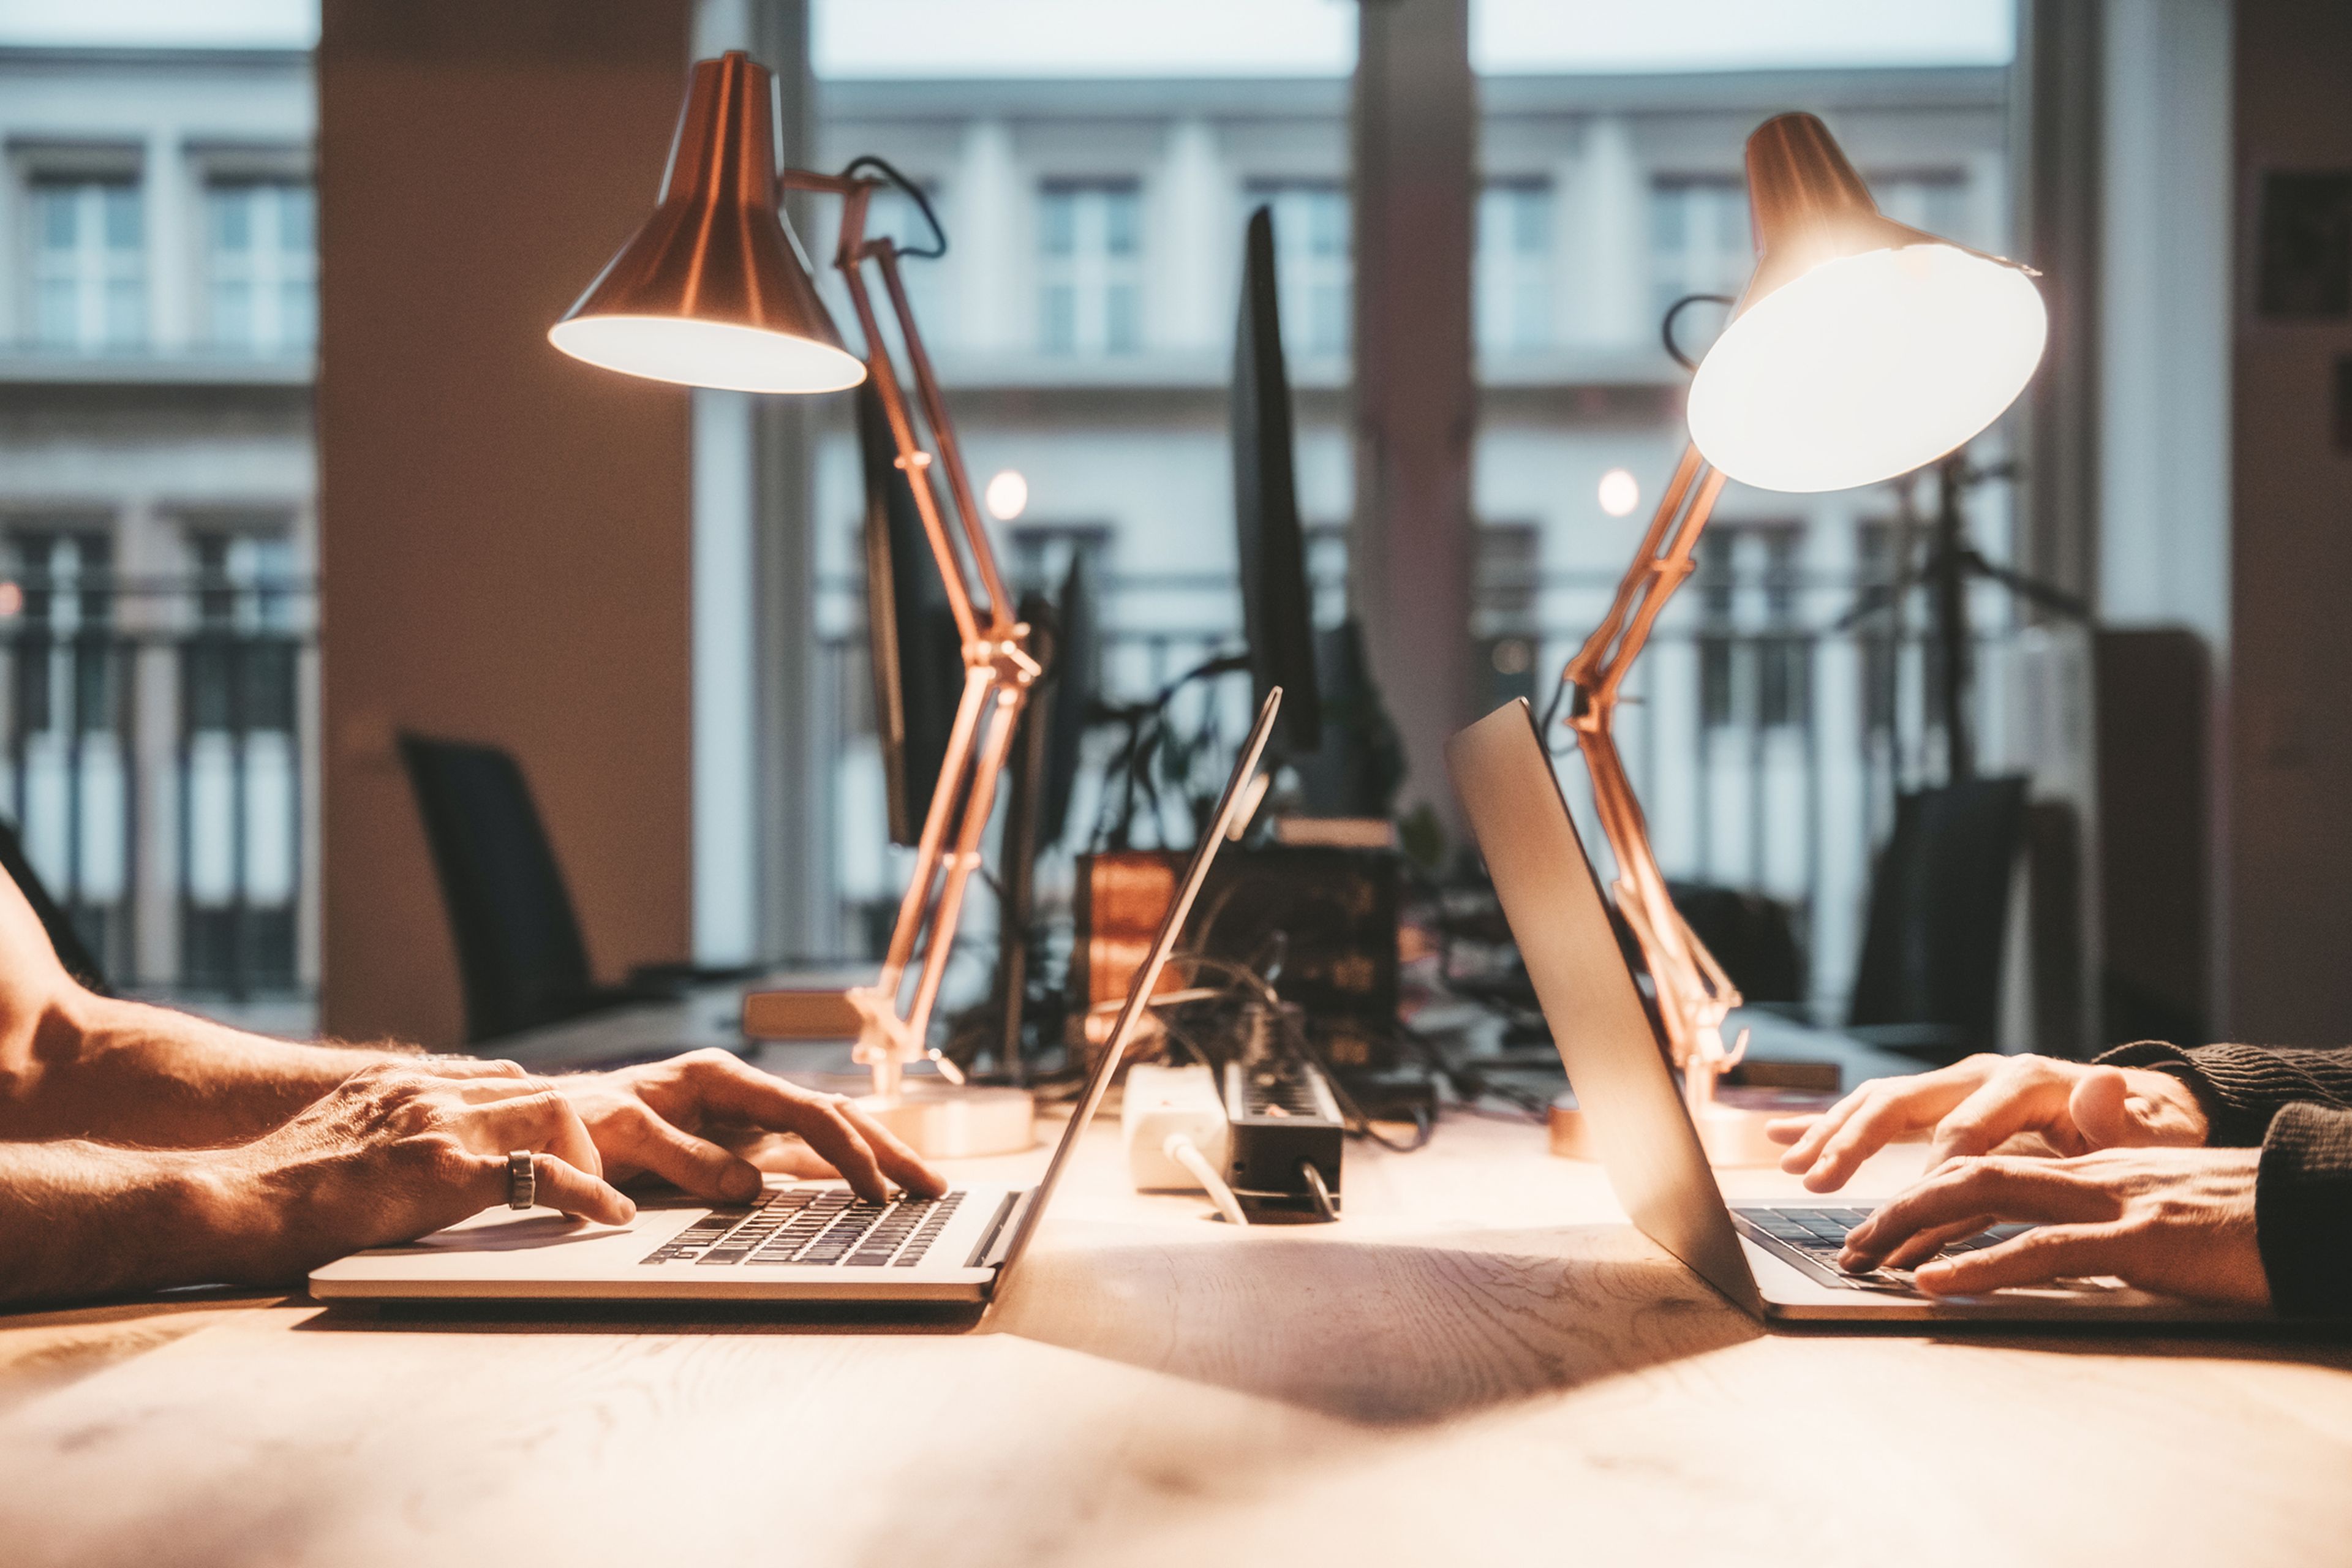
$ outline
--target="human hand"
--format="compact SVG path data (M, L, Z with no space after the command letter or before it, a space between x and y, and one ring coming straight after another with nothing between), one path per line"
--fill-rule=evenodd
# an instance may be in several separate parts
M252 1242L257 1277L278 1278L364 1247L411 1240L509 1200L508 1153L531 1151L538 1205L613 1225L633 1218L635 1205L603 1179L600 1156L580 1118L552 1082L526 1076L510 1062L450 1078L419 1063L389 1062L362 1068L272 1131L221 1152L223 1228Z
M2207 1116L2184 1081L2164 1072L2063 1061L2042 1057L1978 1054L1934 1072L1867 1081L1821 1115L1778 1119L1767 1126L1768 1136L1791 1146L1780 1163L1784 1171L1802 1173L1808 1190L1825 1193L1842 1186L1870 1154L1906 1134L1933 1129L1932 1164L1955 1156L1987 1154L2021 1134L2032 1134L2061 1157L2116 1146L2194 1146L2208 1136Z
M1919 1289L1937 1294L1969 1294L2073 1278L2115 1276L2147 1290L2207 1301L2263 1307L2271 1297L2257 1243L2255 1199L2259 1149L2110 1149L2072 1158L1963 1157L1948 1160L1850 1233L1841 1264L1848 1268L1911 1268ZM1935 1258L1940 1247L2004 1221L2035 1223L2035 1228L1979 1251Z
M724 1050L705 1049L650 1064L557 1080L617 1181L650 1173L707 1200L741 1202L759 1192L762 1165L798 1175L839 1175L869 1202L886 1199L892 1181L919 1195L935 1196L946 1191L945 1179L850 1100L798 1087L750 1066ZM780 1144L771 1133L797 1134L803 1144Z

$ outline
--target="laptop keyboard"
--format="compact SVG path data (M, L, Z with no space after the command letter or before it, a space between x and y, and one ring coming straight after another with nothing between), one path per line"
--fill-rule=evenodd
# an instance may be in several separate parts
M944 1230L966 1194L959 1189L935 1199L904 1196L885 1204L869 1204L845 1189L791 1188L766 1191L748 1205L714 1209L641 1261L646 1265L689 1262L704 1266L770 1266L915 1267Z
M1848 1289L1884 1289L1891 1285L1908 1290L1907 1271L1881 1269L1852 1274L1837 1265L1847 1233L1868 1218L1870 1210L1852 1207L1739 1206L1732 1210L1738 1227L1747 1236L1821 1282ZM1991 1247L2034 1226L2015 1223L1998 1225L1942 1247L1937 1256L1948 1256Z

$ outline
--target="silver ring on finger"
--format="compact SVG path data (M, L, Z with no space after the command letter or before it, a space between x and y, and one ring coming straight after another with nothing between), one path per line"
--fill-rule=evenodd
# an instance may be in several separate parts
M507 1157L508 1206L515 1210L528 1210L536 1205L536 1178L533 1154L525 1149L510 1152Z

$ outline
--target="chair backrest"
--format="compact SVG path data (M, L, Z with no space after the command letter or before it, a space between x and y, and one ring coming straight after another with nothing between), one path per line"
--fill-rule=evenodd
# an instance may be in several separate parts
M42 925L58 958L68 972L88 989L100 995L110 994L102 969L67 911L56 902L26 857L15 826L0 819L0 868L12 879Z
M1874 870L1864 943L1852 995L1848 1024L1857 1026L1896 1025L1944 1026L1954 1034L1953 1055L1993 1047L1997 1031L2002 960L2014 869L2022 847L2028 781L2020 775L1965 781L1898 797L1894 831Z
M496 747L403 733L398 745L417 799L452 930L464 989L468 1037L474 1043L576 1015L592 1005L592 972L572 904L522 771L510 754Z

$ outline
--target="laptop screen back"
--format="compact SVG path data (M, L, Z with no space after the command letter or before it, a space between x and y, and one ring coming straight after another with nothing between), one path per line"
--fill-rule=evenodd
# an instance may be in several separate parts
M1003 1259L999 1284L1024 1253L1078 1139L1097 1110L1220 847L1256 804L1262 793L1253 787L1259 761L1280 708L1284 690L1278 685L1269 691L1236 760L1216 809L1192 856L1143 963L1138 967L1107 1043L1071 1115L1045 1174L1031 1197Z
M1760 1298L1720 1193L1649 1020L1527 700L1518 700L1456 734L1447 747L1448 766L1588 1126L1618 1200L1643 1231L1738 1304L1760 1312Z

